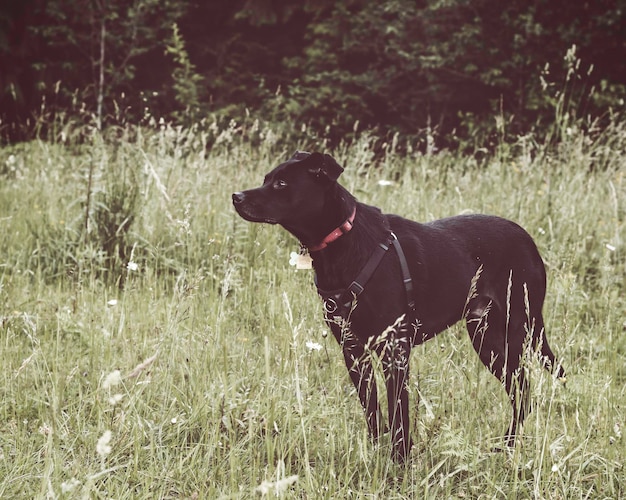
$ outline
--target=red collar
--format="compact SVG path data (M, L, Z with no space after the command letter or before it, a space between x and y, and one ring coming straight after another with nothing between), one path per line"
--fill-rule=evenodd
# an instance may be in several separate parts
M309 246L308 249L311 252L316 252L321 250L327 247L331 243L335 241L344 234L348 232L352 229L354 221L356 214L356 204L351 214L340 226L335 229L330 233L318 244L313 246Z

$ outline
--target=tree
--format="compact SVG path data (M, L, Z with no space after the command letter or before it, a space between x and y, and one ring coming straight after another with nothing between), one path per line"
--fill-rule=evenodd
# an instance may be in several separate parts
M388 0L384 2L369 0L306 0L300 3L287 0L107 0L18 0L0 7L0 54L5 62L0 73L2 116L9 119L35 111L42 96L58 109L83 108L100 124L108 116L139 121L146 115L190 120L212 111L226 117L240 117L244 109L276 121L304 123L335 138L347 137L355 127L378 127L381 131L412 136L471 137L481 141L500 125L500 133L518 134L545 127L555 120L555 113L576 118L603 113L608 107L618 107L626 91L626 10L623 0L508 0Z
M28 19L22 42L27 48L20 60L14 61L20 69L14 72L13 80L19 82L13 95L17 101L21 95L33 94L48 98L48 105L63 109L84 106L99 127L107 115L121 109L127 101L134 104L135 118L139 112L137 94L150 92L149 79L137 73L137 65L141 62L142 71L157 72L164 57L163 41L172 24L186 8L186 2L151 0L49 0L27 2L21 11L11 13L12 25L17 26L21 18ZM20 72L31 75L32 88L18 76ZM12 94L5 93L3 101L11 100ZM134 84L141 80L140 87Z
M300 120L314 122L321 127L335 127L340 135L348 134L355 122L412 135L437 127L441 136L451 132L465 137L477 130L494 130L497 116L510 125L510 132L515 134L530 130L536 125L554 120L554 100L562 98L562 92L569 92L568 103L580 103L569 111L575 114L601 113L603 109L595 105L619 102L619 91L626 90L622 82L626 81L626 11L609 0L576 2L561 0L512 0L503 4L497 0L421 0L392 0L385 2L354 0L333 4L331 9L320 12L312 23L308 24L302 53L284 61L293 76L293 85L286 91L289 110L297 109ZM565 83L572 66L564 57L575 43L580 60L575 82ZM592 85L603 86L606 90L592 94Z

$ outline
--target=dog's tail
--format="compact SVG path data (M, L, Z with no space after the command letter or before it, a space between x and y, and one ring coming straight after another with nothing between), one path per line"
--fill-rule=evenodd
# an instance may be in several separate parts
M548 343L544 328L542 328L540 338L540 350L537 350L540 355L540 359L544 367L564 383L566 382L566 373L561 363L556 358Z

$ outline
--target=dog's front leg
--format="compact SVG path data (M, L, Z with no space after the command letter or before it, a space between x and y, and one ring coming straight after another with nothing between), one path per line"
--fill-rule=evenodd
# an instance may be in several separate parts
M371 354L359 340L346 328L342 328L335 324L331 324L331 329L335 337L341 346L346 366L350 377L357 391L360 401L365 413L370 436L375 440L386 431L383 421L378 400L377 389L372 362Z
M403 463L406 459L412 446L409 430L409 409L408 384L411 343L407 335L391 330L384 346L383 357L383 368L386 381L388 402L389 420L392 442L392 458L399 463Z

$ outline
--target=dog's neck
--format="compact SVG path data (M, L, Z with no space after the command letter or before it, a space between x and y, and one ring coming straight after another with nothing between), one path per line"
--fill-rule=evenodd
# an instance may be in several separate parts
M356 207L356 213L351 230L345 233L321 250L312 252L313 266L316 273L318 287L330 290L347 287L355 278L380 243L385 241L390 231L387 220L378 208L359 203L354 200Z
M356 215L356 211L357 209L356 202L349 217L340 225L332 231L325 236L318 244L308 246L308 251L311 253L320 251L326 248L330 244L334 242L342 236L350 231L353 227L354 222Z

